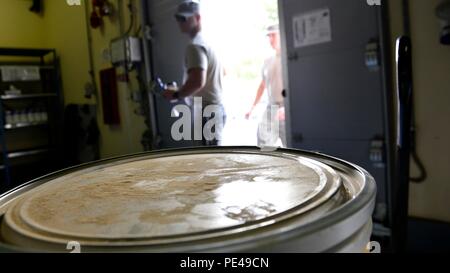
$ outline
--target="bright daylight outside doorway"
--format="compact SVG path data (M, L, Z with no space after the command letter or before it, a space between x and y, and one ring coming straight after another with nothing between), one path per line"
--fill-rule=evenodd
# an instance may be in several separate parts
M267 35L267 27L278 24L278 17L277 0L202 0L202 6L203 30L204 36L217 53L225 67L226 73L224 81L224 102L227 113L227 123L224 130L222 145L228 146L233 145L257 145L257 129L267 104L267 92L265 92L261 101L254 111L249 119L245 118L246 113L251 109L260 83L262 79L262 69L265 59L276 54L270 45ZM281 145L281 140L277 144Z

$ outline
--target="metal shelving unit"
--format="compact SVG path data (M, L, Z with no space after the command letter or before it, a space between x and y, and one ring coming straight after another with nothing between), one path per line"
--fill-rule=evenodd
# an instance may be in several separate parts
M0 145L2 152L2 157L3 161L1 166L0 164L0 170L4 172L4 187L6 188L10 187L11 182L10 171L9 162L9 158L7 152L7 147L5 137L5 128L3 114L3 110L2 103L0 103ZM0 185L0 189L2 188Z
M36 49L0 48L0 67L33 67L39 70L39 80L11 80L5 81L2 74L0 78L0 147L1 151L0 172L0 193L13 187L44 174L58 169L61 156L62 131L63 103L60 80L59 64L55 49ZM6 111L21 111L30 106L44 108L49 120L22 120L11 123L6 120ZM19 94L6 94L9 85L19 86Z
M11 124L5 124L4 127L5 130L12 130L16 129L32 127L37 126L41 126L48 125L48 122L30 122L26 123L18 123L13 125Z
M40 94L35 94L17 95L2 95L0 98L3 100L10 100L27 99L44 98L53 97L57 97L57 94L49 93L42 93Z

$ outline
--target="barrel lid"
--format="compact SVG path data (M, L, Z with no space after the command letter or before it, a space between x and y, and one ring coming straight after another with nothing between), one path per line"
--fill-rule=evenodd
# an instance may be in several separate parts
M285 153L234 151L199 152L163 153L97 165L62 175L27 192L10 204L4 218L2 235L6 236L35 239L52 242L82 241L86 245L108 244L115 243L121 244L143 242L147 244L162 239L180 241L190 236L220 233L225 231L244 230L269 225L286 218L304 213L316 208L331 198L341 186L340 176L331 168L321 162L302 156Z

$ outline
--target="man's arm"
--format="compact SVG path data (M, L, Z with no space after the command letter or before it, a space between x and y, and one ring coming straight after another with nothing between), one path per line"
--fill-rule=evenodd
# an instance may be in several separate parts
M200 68L193 68L188 71L188 76L187 80L183 86L179 88L179 97L182 98L192 96L199 92L205 85L206 83L206 72L204 69Z
M249 119L250 117L252 112L256 106L260 101L265 90L265 82L266 81L262 80L258 89L255 100L250 111L246 114L246 119Z
M198 92L204 87L206 83L208 64L208 58L206 53L205 48L195 45L188 45L186 52L186 57L187 77L186 82L178 90L174 90L169 88L164 94L165 97L170 100L192 96Z

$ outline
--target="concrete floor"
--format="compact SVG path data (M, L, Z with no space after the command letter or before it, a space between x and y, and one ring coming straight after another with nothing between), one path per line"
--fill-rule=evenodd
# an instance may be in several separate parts
M448 223L411 218L409 221L408 234L409 239L408 242L408 252L435 253L443 253L441 252L450 253L450 224Z

